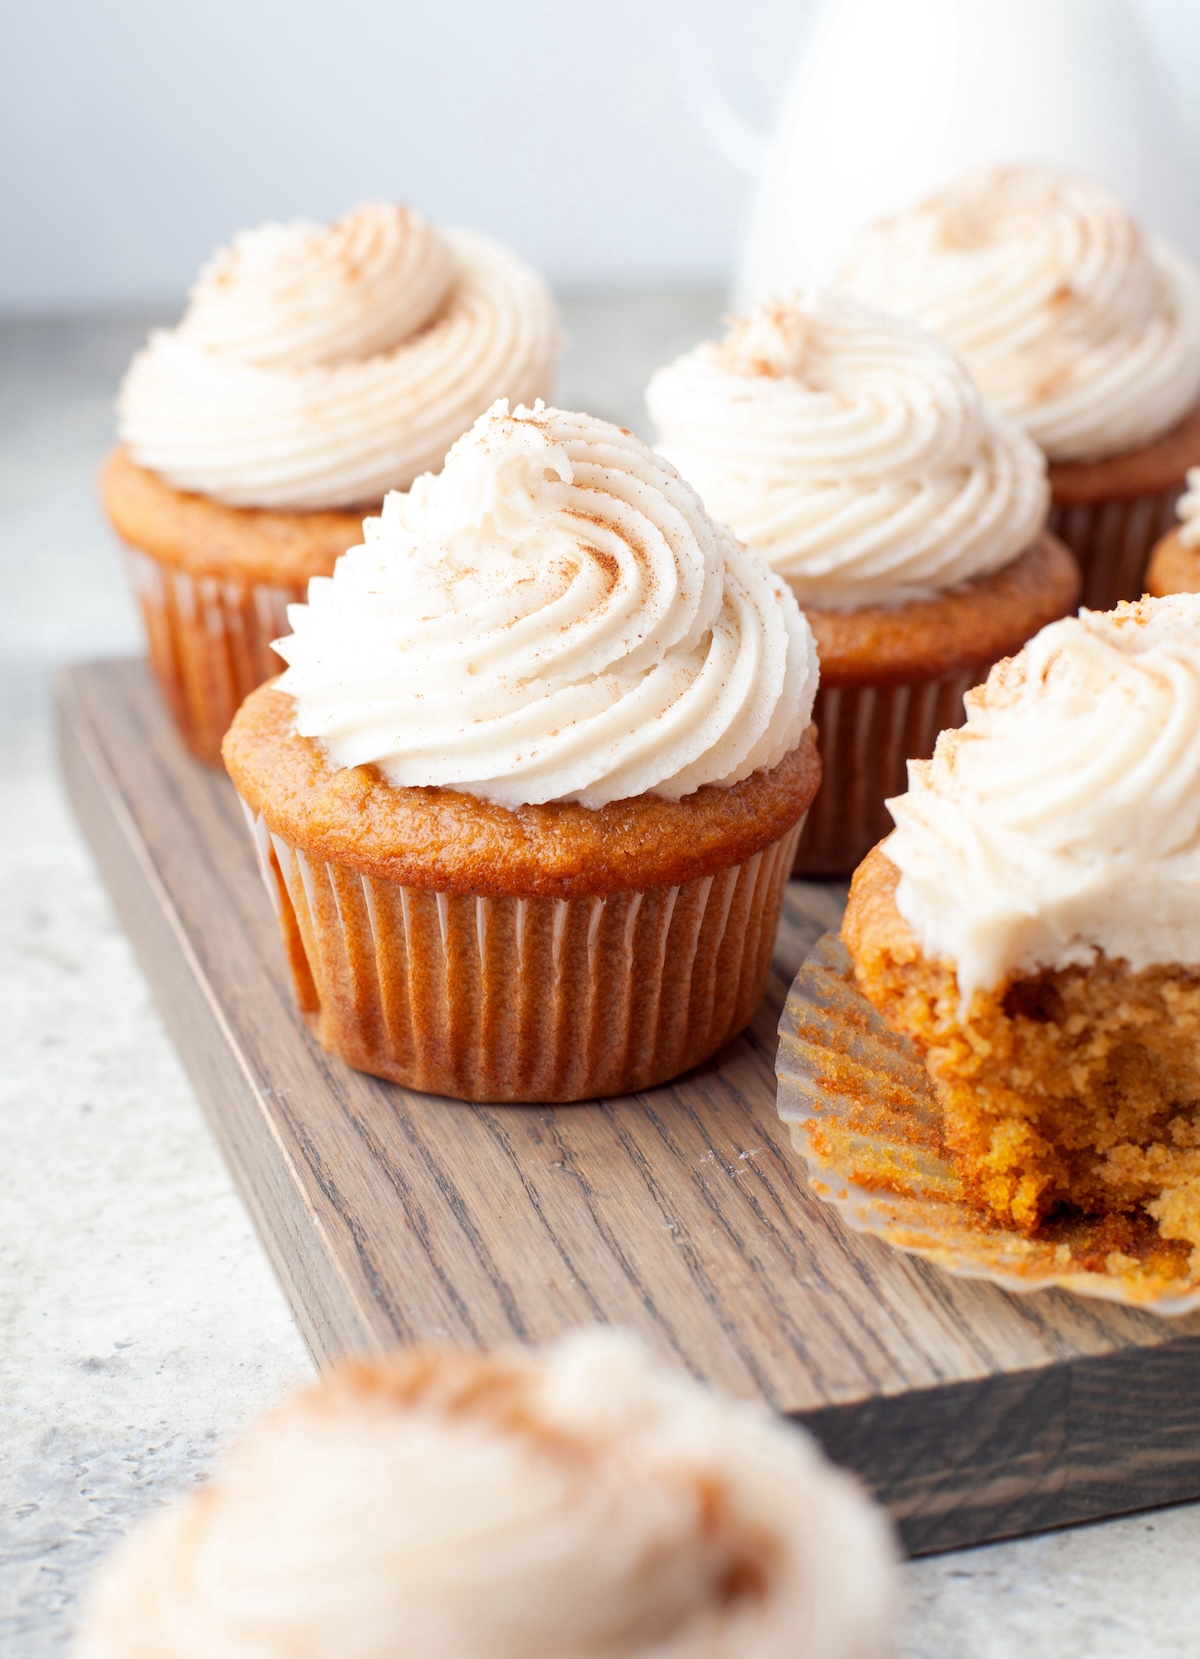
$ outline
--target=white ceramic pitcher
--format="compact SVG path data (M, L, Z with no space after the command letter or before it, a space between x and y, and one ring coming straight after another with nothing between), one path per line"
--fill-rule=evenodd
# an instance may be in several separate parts
M829 278L850 235L874 216L906 206L973 165L992 161L1042 160L1074 167L1109 185L1148 224L1200 260L1200 182L1193 157L1129 0L827 0L787 98L767 156L735 284L737 304Z

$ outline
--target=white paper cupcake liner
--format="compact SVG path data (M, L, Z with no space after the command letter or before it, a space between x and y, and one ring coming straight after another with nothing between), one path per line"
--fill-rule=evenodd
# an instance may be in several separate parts
M183 741L192 752L211 764L220 764L220 743L241 703L252 690L281 671L284 665L271 649L271 641L288 633L287 606L304 598L305 584L271 584L196 577L132 548L128 552L131 577L145 624L151 666Z
M678 886L575 899L458 895L405 886L310 856L274 833L247 810L265 882L281 925L299 1001L323 1045L354 1066L421 1091L472 1100L560 1102L634 1092L668 1080L707 1059L745 1027L761 1002L799 826L740 865Z
M1088 1223L1062 1222L1049 1237L1031 1238L1009 1231L967 1203L942 1141L940 1110L924 1065L910 1042L891 1030L857 989L848 952L832 932L816 944L793 985L780 1022L778 1113L788 1123L794 1147L806 1160L812 1189L855 1231L877 1235L896 1248L917 1254L953 1274L986 1279L1010 1291L1024 1292L1053 1287L1140 1307L1164 1316L1179 1316L1200 1308L1200 1280L1171 1279L1115 1262L1112 1272L1081 1266Z
M894 828L884 801L907 790L907 760L931 758L939 731L965 723L964 693L987 677L988 663L940 678L877 686L819 686L813 712L822 764L822 784L806 821L797 852L794 875L842 876L851 874L870 849Z
M1183 480L1165 490L1128 498L1067 505L1052 504L1047 527L1067 545L1080 564L1083 582L1080 604L1092 609L1109 610L1122 600L1134 600L1142 597L1147 569L1154 546L1176 523L1176 505L1183 487Z

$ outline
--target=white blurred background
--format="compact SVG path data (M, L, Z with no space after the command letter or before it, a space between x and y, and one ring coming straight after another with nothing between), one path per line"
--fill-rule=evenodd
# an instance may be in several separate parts
M723 281L729 275L753 190L754 133L770 127L820 0L467 0L10 0L0 11L0 312L128 308L175 302L208 252L236 228L270 217L328 217L371 195L405 198L435 219L472 224L503 236L560 284L575 287ZM1200 0L1138 0L1177 112L1200 152Z

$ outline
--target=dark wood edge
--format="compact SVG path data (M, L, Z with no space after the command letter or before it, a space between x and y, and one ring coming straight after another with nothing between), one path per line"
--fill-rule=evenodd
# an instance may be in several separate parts
M795 1414L836 1463L855 1472L892 1515L907 1554L919 1556L1200 1498L1200 1338L1186 1338L1159 1348L1074 1360L1057 1365ZM958 1484L947 1485L946 1467L955 1469ZM928 1468L929 1476L913 1475L914 1468Z

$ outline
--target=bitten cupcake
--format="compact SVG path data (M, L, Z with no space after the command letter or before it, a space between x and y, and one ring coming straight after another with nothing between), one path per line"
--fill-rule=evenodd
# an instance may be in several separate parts
M862 993L923 1055L944 1116L946 1140L970 1201L1003 1226L1033 1234L1065 1213L1097 1218L1096 1254L1133 1267L1147 1218L1179 1260L1159 1276L1184 1278L1200 1274L1200 596L1180 595L1083 615L1051 625L969 697L967 727L941 736L932 762L913 764L909 793L891 803L897 828L855 875L843 933Z
M656 1364L633 1338L597 1329L536 1353L431 1349L348 1363L263 1417L207 1484L145 1521L102 1568L83 1615L74 1659L467 1659L883 1659L889 1652L897 1576L887 1523L850 1477L831 1467L803 1430L749 1404L722 1400L685 1375Z
M368 203L326 228L305 222L263 225L219 251L201 273L178 326L154 333L125 376L118 402L119 447L101 475L103 504L128 548L154 671L185 743L202 759L218 762L220 741L244 695L280 669L269 643L285 627L286 607L360 535L363 512L441 461L450 444L500 395L530 400L550 393L559 340L555 306L542 280L506 248L474 232L437 229L403 206Z
M1200 592L1200 468L1192 468L1187 475L1187 490L1178 501L1176 509L1179 523L1161 539L1154 549L1146 579L1146 590L1154 598L1180 592Z
M884 800L904 786L906 759L930 756L939 730L962 723L964 692L1043 625L1074 607L1079 576L1069 553L1043 531L1047 497L1044 460L1033 441L985 407L967 373L946 346L902 319L875 312L842 295L799 295L735 320L725 340L701 345L654 375L646 394L662 451L698 490L707 508L785 577L807 614L817 640L822 676L815 711L825 781L800 843L798 873L847 874L890 826Z
M289 670L244 703L224 744L226 764L255 824L265 877L278 905L301 1004L322 1042L354 1066L423 1090L471 1099L565 1101L650 1087L704 1060L744 1027L760 1001L800 825L820 780L810 717L817 676L812 636L788 588L707 514L676 471L629 433L589 416L499 402L408 495L391 494L357 546L289 612L294 633L276 644Z
M947 340L962 357L988 400L1033 435L1050 459L1051 527L1075 553L1083 569L1083 602L1100 610L1141 595L1150 550L1168 528L1187 467L1200 462L1200 274L1178 252L1144 233L1115 197L1086 179L1041 166L1009 166L975 171L926 202L869 228L853 246L839 277L841 285L871 303L911 316Z

